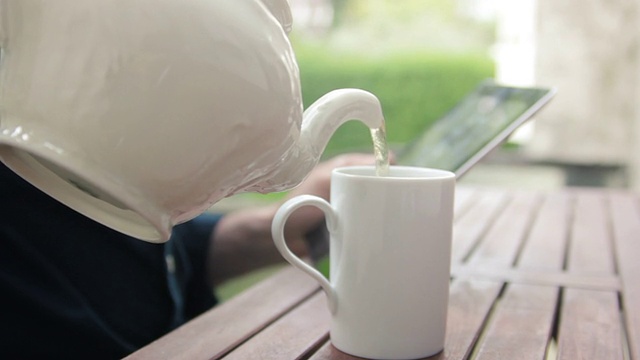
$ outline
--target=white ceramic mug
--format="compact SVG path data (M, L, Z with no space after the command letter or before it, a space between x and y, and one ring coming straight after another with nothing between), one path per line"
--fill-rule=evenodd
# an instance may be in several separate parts
M273 221L272 230L275 243L281 253L289 262L317 279L327 294L329 307L332 314L331 341L336 348L351 355L377 359L414 359L430 356L443 350L444 345L450 274L450 263L455 175L447 171L413 167L391 166L389 176L376 176L374 166L355 166L335 169L331 181L331 204L318 197L304 195L291 199L281 206ZM330 282L315 269L295 256L286 246L283 229L290 214L300 207L309 205L320 208L325 214L330 235Z

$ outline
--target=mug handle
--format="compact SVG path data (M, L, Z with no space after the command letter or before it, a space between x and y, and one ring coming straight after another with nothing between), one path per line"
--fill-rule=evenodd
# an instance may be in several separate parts
M300 195L287 201L279 208L274 217L271 228L272 232L272 236L277 249L285 259L294 266L303 271L318 281L325 292L328 300L328 306L331 313L334 314L337 306L337 298L335 290L325 276L316 269L303 261L292 252L286 244L284 236L284 226L289 216L297 209L304 206L315 206L324 212L327 226L329 232L333 232L337 224L337 216L330 204L320 197L309 195Z

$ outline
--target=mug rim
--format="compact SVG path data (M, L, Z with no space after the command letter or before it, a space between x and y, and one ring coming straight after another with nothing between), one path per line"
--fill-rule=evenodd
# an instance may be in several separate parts
M366 179L376 181L395 180L393 181L442 180L455 179L456 175L452 172L447 170L432 168L412 166L394 165L389 165L389 175L381 176L376 175L376 166L372 165L356 165L354 166L347 166L335 168L332 172L332 176L337 176L356 179Z

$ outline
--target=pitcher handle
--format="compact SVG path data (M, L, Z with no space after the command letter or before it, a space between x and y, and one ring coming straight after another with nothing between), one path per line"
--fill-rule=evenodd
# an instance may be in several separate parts
M333 287L325 276L316 269L303 261L292 252L286 244L284 234L284 226L289 216L297 209L304 206L315 206L325 213L327 227L332 233L337 225L337 216L329 203L322 198L310 195L300 195L287 201L279 208L274 217L272 224L272 235L275 244L278 250L285 259L294 266L303 271L318 281L327 296L329 310L333 315L337 308L337 295Z

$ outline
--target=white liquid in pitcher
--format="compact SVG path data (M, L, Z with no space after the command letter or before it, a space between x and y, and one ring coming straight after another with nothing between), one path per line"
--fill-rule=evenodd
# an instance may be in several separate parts
M387 176L389 173L389 151L386 139L386 132L384 124L378 128L372 129L370 130L374 147L375 163L377 176Z

